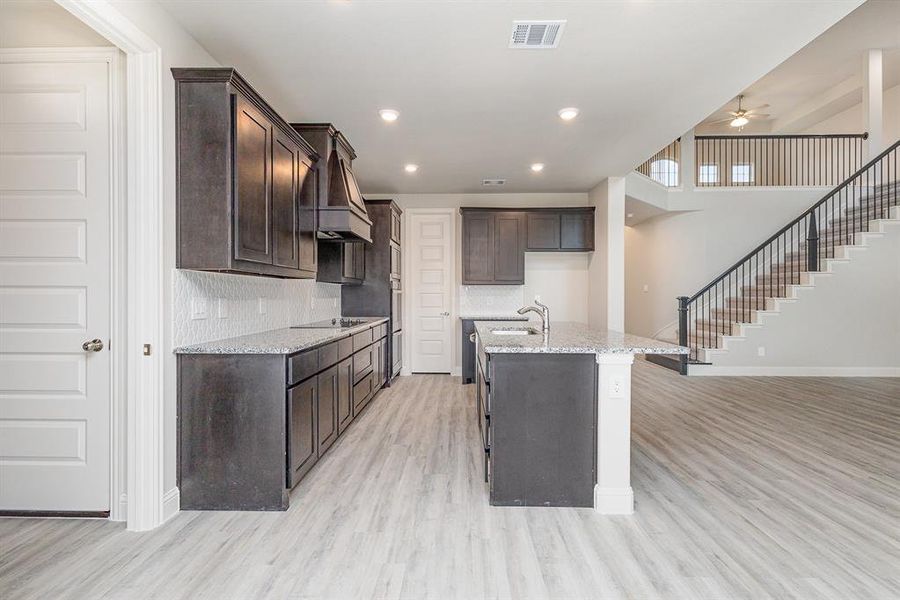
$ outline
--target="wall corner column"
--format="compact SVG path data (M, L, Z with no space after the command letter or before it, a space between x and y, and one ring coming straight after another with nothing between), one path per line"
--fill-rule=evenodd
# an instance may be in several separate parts
M863 124L869 136L864 145L864 160L869 161L884 150L883 129L883 54L881 49L870 49L865 53L863 68Z
M680 151L680 161L679 170L681 187L686 191L693 191L696 185L695 177L696 169L696 156L694 130L692 129L681 136Z
M631 367L635 356L628 354L597 354L596 361L598 366L597 425L597 469L594 493L594 508L598 513L613 515L633 514L634 510L634 496L630 481L631 387Z
M595 249L591 257L589 271L589 325L596 328L624 331L625 287L625 177L608 177L589 192L589 204L595 207Z

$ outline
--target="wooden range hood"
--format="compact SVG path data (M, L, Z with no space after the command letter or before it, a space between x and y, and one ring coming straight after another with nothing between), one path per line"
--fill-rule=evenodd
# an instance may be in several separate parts
M319 238L345 242L360 241L371 242L371 223L352 168L352 161L356 158L356 154L346 137L331 124L297 123L291 125L308 141L325 160L319 160L316 167L319 184L317 233Z

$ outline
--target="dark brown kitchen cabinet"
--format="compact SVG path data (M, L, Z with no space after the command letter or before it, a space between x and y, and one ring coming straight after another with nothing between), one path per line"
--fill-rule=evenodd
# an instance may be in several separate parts
M560 214L560 228L561 232L560 239L560 249L567 251L594 251L594 210L590 209L576 212L568 212Z
M523 209L495 208L461 208L462 220L461 246L462 256L462 283L466 285L493 284L524 284L524 255L526 251L554 252L593 251L594 225L594 207L573 207L569 208L545 208Z
M357 286L343 286L341 290L342 315L350 317L376 316L390 318L389 326L384 329L386 334L402 331L402 275L401 271L402 251L400 240L402 211L392 199L366 199L366 210L372 222L372 243L365 248L365 272L362 284ZM390 367L396 358L399 362L399 349L394 349L391 336L387 336L379 363L384 365L382 372L383 378L388 385L394 374ZM379 378L376 373L376 389Z
M272 264L271 224L270 220L272 195L270 157L272 124L245 98L236 95L235 136L235 198L234 202L235 260Z
M176 266L180 268L297 278L313 278L316 270L316 179L307 176L319 157L310 145L271 108L235 70L230 68L186 69L171 69L176 82L176 226Z
M339 395L339 365L335 365L317 375L317 456L322 456L338 437L337 406Z
M462 215L462 284L490 284L495 283L494 258L495 246L494 242L496 213L482 211L470 212L464 211Z
M318 265L317 280L322 282L355 285L361 284L365 278L366 242L342 242L324 241L319 244L319 252L320 260Z
M527 226L527 250L532 250L536 251L545 250L556 250L560 248L560 215L554 213L535 212L526 214Z
M288 390L288 422L289 426L288 445L289 466L288 471L288 488L293 488L312 467L317 460L318 454L316 430L317 420L317 399L318 385L317 378L313 377Z
M494 257L494 282L505 284L524 284L524 255L526 243L525 238L525 215L521 213L505 213L497 213L495 218Z

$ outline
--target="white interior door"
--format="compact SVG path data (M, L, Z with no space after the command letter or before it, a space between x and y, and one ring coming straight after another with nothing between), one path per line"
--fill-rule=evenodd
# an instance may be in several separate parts
M110 268L111 134L108 62L16 62L15 54L0 54L0 511L109 511L110 494ZM84 350L83 343L97 337L105 347L99 351Z
M448 213L417 213L410 215L410 226L411 234L408 238L411 250L412 294L412 308L411 371L422 373L450 373L452 365L451 337L452 333L451 311L452 293L453 242L451 232L453 215Z

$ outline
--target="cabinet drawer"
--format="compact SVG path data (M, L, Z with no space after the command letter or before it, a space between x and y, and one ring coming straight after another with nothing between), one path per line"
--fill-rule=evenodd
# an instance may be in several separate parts
M382 323L378 328L378 336L376 336L380 339L386 337L388 327L386 323Z
M355 352L369 345L373 342L373 329L368 329L368 330L352 335L353 345L353 351Z
M374 382L374 374L371 372L353 386L353 408L354 416L358 414L365 406L368 402L374 390L373 386Z
M315 349L290 356L288 359L288 386L293 385L316 374L319 370L319 364L318 353Z
M338 341L338 360L343 361L351 356L353 352L353 341L352 337L348 337Z
M323 346L318 349L318 367L322 370L332 366L338 362L338 342L333 342L324 346Z
M353 355L353 364L354 382L360 381L365 375L373 370L374 362L374 347L369 347Z

